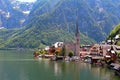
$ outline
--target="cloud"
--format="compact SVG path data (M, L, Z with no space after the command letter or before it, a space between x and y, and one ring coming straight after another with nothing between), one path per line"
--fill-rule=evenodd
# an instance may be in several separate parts
M37 0L19 0L17 1L26 2L35 2Z

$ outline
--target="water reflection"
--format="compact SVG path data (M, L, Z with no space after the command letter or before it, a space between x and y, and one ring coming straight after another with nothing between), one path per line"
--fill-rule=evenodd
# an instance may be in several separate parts
M120 80L120 78L114 75L114 72L108 69L96 66L91 65L89 64L77 62L66 62L62 61L58 62L51 61L44 59L39 60L37 59L33 59L32 54L32 52L25 53L20 51L21 52L15 51L0 51L0 80Z
M53 70L55 78L57 78L62 79L59 77L64 77L64 79L62 80L69 80L67 79L72 80L119 80L120 78L114 75L114 72L106 68L96 66L84 63L76 62L53 62L49 61L48 60L47 65L46 65L46 61L44 64L44 66L46 66L48 67L44 67L47 68L48 70L48 68Z

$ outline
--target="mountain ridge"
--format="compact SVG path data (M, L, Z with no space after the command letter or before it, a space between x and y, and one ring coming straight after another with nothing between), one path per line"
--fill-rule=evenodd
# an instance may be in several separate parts
M37 22L45 21L46 23L51 22L58 24L67 24L71 23L74 24L76 16L76 7L79 7L78 8L78 12L79 24L79 28L81 32L85 35L89 36L90 37L98 42L105 40L110 31L114 28L114 26L118 24L120 20L119 15L120 17L119 13L117 16L117 14L120 10L118 7L114 12L111 12L111 10L119 6L119 4L115 2L117 1L111 1L113 0L106 2L108 1L98 0L100 1L94 0L84 0L78 1L78 3L75 3L75 0L69 0L65 1L65 0L60 1L59 5L53 5L55 6L51 9L49 9L52 4L48 2L50 1L48 0L46 0L46 4L44 0L37 0L39 1L35 4L36 8L38 6L37 10L33 9L32 13L31 14L32 17L30 17L28 23L33 24L34 20L33 22L34 19L36 23ZM37 5L40 4L45 5L41 7L40 6L42 5ZM42 1L45 3L40 3L40 1ZM71 27L71 25L68 25L68 27ZM95 37L98 36L99 38ZM28 25L29 27L31 26L29 25ZM58 1L59 3L59 0L57 0ZM120 1L120 0L116 0L119 1ZM117 4L116 6L114 5ZM112 7L107 7L110 6ZM77 4L77 6L75 5ZM32 22L30 22L31 20ZM112 3L113 2L115 3ZM94 34L95 33L97 34Z
M116 25L120 22L120 14L118 14L120 10L120 5L116 2L119 1L120 3L120 0L115 0L117 1L111 0L107 1L101 0L81 0L77 2L74 0L37 0L33 6L32 10L28 16L27 21L26 19L25 25L22 29L14 31L16 32L11 34L14 35L9 37L10 40L6 40L6 43L1 45L3 46L1 47L23 47L23 48L27 47L27 48L31 47L33 48L38 47L41 45L50 45L55 42L60 41L73 41L74 39L75 28L76 22L76 10L78 13L78 18L79 28L81 35L81 44L92 44L96 42L94 41L100 42L104 40L106 40L107 36L109 33L114 27ZM53 5L52 1L53 2L56 1Z
M22 26L29 13L27 12L24 11L31 10L31 8L33 4L32 3L28 4L30 3L25 3L19 2L15 0L11 1L13 0L0 0L0 5L1 3L0 8L0 27L9 28L9 29L12 28L18 28Z

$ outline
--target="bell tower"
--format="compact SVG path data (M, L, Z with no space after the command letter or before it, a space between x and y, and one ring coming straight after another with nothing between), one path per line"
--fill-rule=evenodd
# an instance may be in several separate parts
M78 17L76 15L76 24L75 37L75 56L79 56L80 54L80 38L78 25Z

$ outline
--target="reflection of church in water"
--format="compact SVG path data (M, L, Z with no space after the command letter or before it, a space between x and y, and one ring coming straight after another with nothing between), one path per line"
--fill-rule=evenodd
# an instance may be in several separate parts
M75 38L74 42L66 42L65 44L66 50L66 52L67 56L70 52L74 52L74 56L79 56L80 54L80 38L78 24L78 20L76 23L76 28L74 38Z

